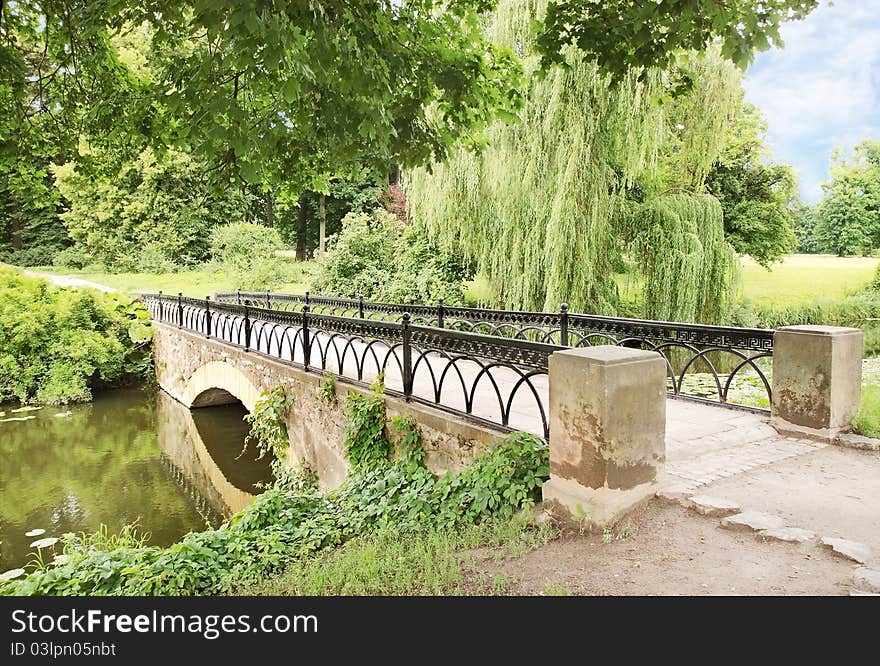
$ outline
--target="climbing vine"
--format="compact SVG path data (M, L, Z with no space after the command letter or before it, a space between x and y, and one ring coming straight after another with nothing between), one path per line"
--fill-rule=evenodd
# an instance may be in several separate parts
M283 469L289 447L289 439L285 420L288 408L292 405L294 400L293 396L286 395L282 386L277 386L262 394L260 399L256 403L252 412L244 417L245 421L250 424L250 430L245 442L246 447L251 443L255 444L261 458L268 454L273 454L272 466L276 475Z
M371 386L371 392L366 395L351 391L346 399L347 422L344 445L347 457L354 467L364 467L377 466L387 459L392 451L392 447L385 434L385 422L386 422L383 380L381 374Z

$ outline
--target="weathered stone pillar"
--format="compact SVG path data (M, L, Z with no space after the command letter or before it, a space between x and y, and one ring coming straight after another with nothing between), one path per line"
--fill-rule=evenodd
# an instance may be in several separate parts
M550 478L543 486L543 500L556 519L593 528L614 523L625 513L652 496L657 491L657 479L665 459L666 365L659 353L615 346L597 346L588 348L564 350L551 355L549 364Z
M771 423L781 432L826 440L834 439L846 427L859 406L861 386L861 368L863 335L860 329L828 326L792 326L776 329L774 337Z

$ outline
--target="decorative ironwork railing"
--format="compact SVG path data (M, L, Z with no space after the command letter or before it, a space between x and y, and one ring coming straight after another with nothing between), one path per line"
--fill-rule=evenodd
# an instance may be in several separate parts
M667 363L667 387L670 395L753 409L766 410L771 402L770 370L773 347L773 331L769 330L631 319L570 313L564 303L559 312L530 312L449 306L440 301L434 306L375 303L359 299L331 298L309 295L278 294L268 292L220 292L216 296L219 302L259 307L284 312L299 312L307 305L310 312L375 321L400 322L405 314L410 315L410 324L555 345L562 347L583 347L598 344L612 344L658 351Z
M547 403L549 389L547 372L549 356L563 347L546 343L413 324L407 311L396 321L313 313L307 303L295 310L255 307L253 299L242 299L242 304L159 294L140 294L153 319L311 371L330 373L366 386L381 374L388 392L510 430L524 430L549 438Z

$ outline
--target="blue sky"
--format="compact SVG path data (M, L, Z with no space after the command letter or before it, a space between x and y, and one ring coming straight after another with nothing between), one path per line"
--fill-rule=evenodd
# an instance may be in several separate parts
M810 202L818 201L822 197L821 182L827 179L829 158L837 145L849 149L863 138L880 138L880 0L835 0L830 7L828 0L821 0L821 6L804 20L783 25L782 32L786 47L758 54L745 79L746 99L762 109L768 124L767 140L774 160L794 165L799 175L802 198Z

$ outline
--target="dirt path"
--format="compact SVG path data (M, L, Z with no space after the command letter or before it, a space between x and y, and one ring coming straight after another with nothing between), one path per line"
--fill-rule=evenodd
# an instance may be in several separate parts
M57 286L94 289L105 292L116 292L114 288L104 285L79 278L69 275L60 275L25 269L23 274L33 277L43 279Z
M735 532L720 528L718 519L706 517L673 505L665 505L655 501L603 540L603 535L563 536L521 557L509 557L498 562L495 552L475 554L473 581L506 580L507 594L640 595L849 595L854 565L815 545L764 541L753 533Z

